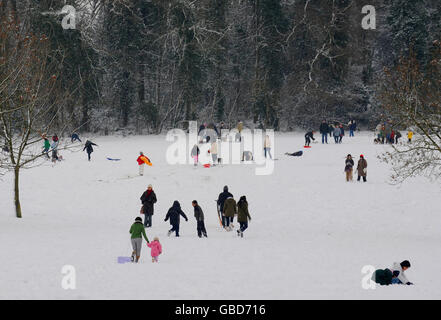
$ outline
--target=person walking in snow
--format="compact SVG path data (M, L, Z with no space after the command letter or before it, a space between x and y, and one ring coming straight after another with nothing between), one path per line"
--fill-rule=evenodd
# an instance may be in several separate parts
M325 120L323 120L321 124L319 129L320 133L322 136L322 144L326 143L327 145L328 141L327 136L329 132L329 126Z
M237 220L240 225L240 227L237 231L238 236L243 237L243 233L248 227L248 221L249 219L251 222L251 217L248 210L248 203L246 197L247 196L242 196L237 204Z
M179 202L178 201L174 201L173 205L168 211L164 221L166 221L170 219L170 225L173 227L168 231L168 235L169 237L174 230L176 234L176 237L179 237L180 217L181 215L187 221L189 220L188 219L184 212L182 210Z
M305 146L310 146L311 140L311 139L315 141L315 138L313 136L314 132L312 131L310 131L305 134Z
M339 126L337 125L336 125L333 131L333 134L336 145L337 143L338 145L340 137L341 133L341 130Z
M197 233L199 238L202 238L202 236L207 237L207 233L204 222L204 214L201 208L198 204L197 200L193 200L192 203L193 208L194 206L194 215L196 219L197 223Z
M335 128L333 124L331 122L329 125L329 133L330 139L333 135L333 133Z
M344 170L346 174L346 181L349 182L353 180L353 173L354 161L352 158L351 154L348 154L346 159L345 162L345 168Z
M363 181L366 182L367 180L367 161L365 160L363 155L360 155L360 159L359 159L357 167L358 177L357 181L360 181L361 177L363 177Z
M226 223L225 218L222 213L223 213L225 200L230 197L234 197L233 196L228 190L228 186L224 186L223 191L223 192L219 194L217 202L218 209L222 216L222 225L225 229Z
M200 151L197 144L195 144L192 149L191 152L191 157L193 158L194 162L194 166L197 166L198 164L198 159L200 152Z
M48 159L50 159L50 158L49 154L48 154L51 147L51 145L49 139L47 137L43 136L44 142L43 150L42 153L45 154Z
M155 192L154 192L151 184L149 184L147 189L142 195L140 198L142 205L141 213L144 214L144 226L145 228L152 227L152 217L154 213L154 205L157 201L157 198Z
M158 237L155 237L153 241L147 244L148 247L151 248L152 263L158 262L158 258L161 253L162 255L162 246L160 242Z
M222 214L225 216L225 228L227 231L231 231L234 227L233 223L234 219L234 217L237 213L237 206L236 202L233 197L229 197L225 200Z
M267 154L269 155L270 159L272 159L271 150L271 143L270 139L268 135L266 135L264 142L264 152L265 158L267 158Z
M87 140L83 149L83 151L87 150L86 151L88 155L88 161L91 161L91 154L94 150L93 151L93 146L99 146L94 143L88 140Z
M218 145L217 140L215 140L211 143L211 147L209 151L212 157L213 165L215 167L218 160Z
M131 227L129 232L131 235L131 241L133 250L132 253L131 257L132 261L138 263L141 254L142 242L142 236L149 244L149 241L145 232L145 230L142 223L142 219L140 217L136 217L134 222Z
M356 123L354 120L351 120L348 125L349 129L349 137L354 137L354 133L356 129L357 124Z
M343 135L344 137L345 133L344 128L342 124L340 124L340 132L339 143L342 143Z
M395 136L395 144L398 144L399 142L399 140L402 136L401 132L397 130Z

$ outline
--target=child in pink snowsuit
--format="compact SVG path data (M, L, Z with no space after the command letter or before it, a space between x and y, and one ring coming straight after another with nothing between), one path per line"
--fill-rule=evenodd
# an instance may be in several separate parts
M151 250L152 262L158 262L158 257L162 252L162 247L159 241L158 237L155 237L153 242L147 243L147 246L152 249Z

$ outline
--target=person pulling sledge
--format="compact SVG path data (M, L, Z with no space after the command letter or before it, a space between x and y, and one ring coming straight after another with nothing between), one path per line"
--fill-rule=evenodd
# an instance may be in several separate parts
M234 227L233 223L234 221L234 217L237 213L237 206L236 202L233 197L229 197L225 200L222 213L225 218L225 228L227 231L231 231Z
M136 217L134 222L131 227L129 232L131 235L131 241L133 250L132 253L131 258L132 262L134 262L138 263L141 254L142 242L142 236L149 244L149 241L145 232L145 230L142 223L142 219L140 217Z
M226 223L225 218L222 213L223 213L224 208L224 204L227 198L232 197L234 196L228 191L228 186L224 186L223 191L223 192L219 194L217 202L218 211L221 215L222 223L222 225L225 229Z

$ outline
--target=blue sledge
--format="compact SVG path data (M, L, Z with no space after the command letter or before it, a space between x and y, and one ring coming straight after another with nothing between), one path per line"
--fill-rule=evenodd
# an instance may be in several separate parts
M119 256L117 260L119 265L120 264L130 263L132 262L131 257Z
M116 159L107 157L107 160L112 161L119 161L122 159Z

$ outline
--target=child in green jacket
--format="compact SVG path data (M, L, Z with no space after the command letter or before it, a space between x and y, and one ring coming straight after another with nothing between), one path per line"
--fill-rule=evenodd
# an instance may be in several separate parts
M142 220L140 217L137 217L132 225L130 229L131 239L133 250L131 257L132 258L132 262L138 262L140 257L142 244L142 237L144 237L148 244L150 242L149 241L146 235ZM136 256L136 261L135 259Z

